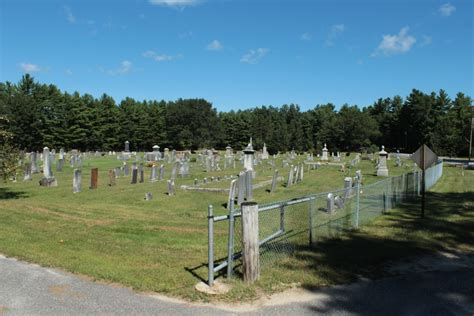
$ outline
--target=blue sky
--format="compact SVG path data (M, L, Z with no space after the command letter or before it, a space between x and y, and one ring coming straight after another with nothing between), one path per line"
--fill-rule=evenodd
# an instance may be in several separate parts
M474 52L473 47L473 2L469 0L457 1L375 1L286 1L146 0L124 1L24 1L2 0L1 4L0 81L17 82L26 71L43 83L53 83L63 90L100 96L104 92L114 97L117 102L127 96L137 99L173 100L179 98L202 97L213 103L218 110L240 109L263 105L279 106L286 103L297 103L304 110L330 101L339 106L345 103L367 106L380 97L407 96L413 87L428 92L443 88L453 97L459 90L473 97Z

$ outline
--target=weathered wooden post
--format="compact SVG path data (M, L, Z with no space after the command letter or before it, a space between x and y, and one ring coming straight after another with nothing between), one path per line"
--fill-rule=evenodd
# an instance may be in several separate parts
M244 282L251 284L258 280L260 275L259 246L259 232L258 209L258 204L255 202L245 202L241 204L242 216L243 256Z

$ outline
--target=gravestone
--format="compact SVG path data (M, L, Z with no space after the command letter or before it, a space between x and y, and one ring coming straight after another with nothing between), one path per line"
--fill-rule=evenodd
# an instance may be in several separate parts
M91 176L90 189L97 189L98 185L98 168L92 168L91 171Z
M159 176L159 181L162 181L164 178L164 165L162 164L160 165Z
M269 159L269 154L267 150L266 144L264 142L264 144L261 157L262 160L266 160Z
M333 213L334 211L334 195L331 193L330 192L327 196L327 206L326 211L329 213Z
M171 173L171 177L169 177L173 180L177 179L176 178L177 169L179 162L176 162L175 164L174 162Z
M139 176L139 181L140 183L144 183L144 168L143 163L140 163L138 168Z
M334 202L338 209L344 209L344 199L342 197L338 196L336 196Z
M79 169L74 169L73 180L73 193L76 193L81 192L82 176L82 171Z
M38 154L37 152L33 152L30 154L31 164L31 173L34 174L38 173L40 172L38 158Z
M116 176L115 171L116 170L112 169L108 171L108 175L109 181L108 185L111 186L115 186L116 184Z
M121 174L122 176L122 169L119 167L115 167L115 176L116 178L120 176Z
M377 176L387 176L389 175L387 165L387 159L388 153L384 150L384 146L382 146L382 150L379 153L379 161L377 169Z
M276 169L275 168L274 173L272 179L272 183L270 192L272 193L275 192L278 176L278 170Z
M127 177L130 175L129 168L128 164L124 162L123 165L123 172L124 176L128 176Z
M58 185L56 180L53 176L53 174L51 168L51 156L49 152L49 148L48 147L44 147L43 152L43 178L39 181L40 185L40 186L51 187L55 187Z
M153 196L151 192L147 192L146 194L145 192L145 200L148 201L152 200Z
M157 170L157 168L155 164L153 164L151 168L150 178L150 182L154 182L158 181Z
M56 166L56 170L59 172L61 172L63 168L64 164L64 158L59 158L61 159L58 159Z
M350 177L345 177L344 180L344 190L345 188L344 194L344 198L345 200L349 198L352 194L352 178Z
M24 168L24 176L23 181L30 181L32 180L32 176L31 163L25 163Z
M138 168L137 170L136 166L132 166L132 177L131 184L137 184L138 172Z
M321 161L326 161L330 160L328 158L328 151L327 146L328 145L324 144L324 148L322 150L322 154Z
M302 182L304 178L304 165L302 164L300 165L299 178L299 182Z
M126 152L126 153L130 152L129 144L130 144L128 140L126 142L125 140L124 152Z
M230 186L229 194L228 196L227 209L233 209L234 204L235 200L236 193L237 187L237 180L235 179L231 181Z
M154 145L153 148L153 152L155 155L155 161L159 160L160 158L161 160L161 153L159 152L159 148L161 148L157 145Z
M169 196L173 196L175 193L174 194L174 189L175 183L174 185L174 180L167 180L168 190L168 194Z
M294 166L292 165L291 164L288 176L287 185L285 186L289 187L293 184L294 170Z

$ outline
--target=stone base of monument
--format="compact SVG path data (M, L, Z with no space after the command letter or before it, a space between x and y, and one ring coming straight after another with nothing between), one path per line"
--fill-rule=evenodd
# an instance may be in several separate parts
M380 168L378 169L377 170L377 176L385 176L385 177L389 176L388 171L388 169L386 168Z
M51 178L42 178L39 182L40 186L49 187L57 187L58 185L57 180L53 177Z

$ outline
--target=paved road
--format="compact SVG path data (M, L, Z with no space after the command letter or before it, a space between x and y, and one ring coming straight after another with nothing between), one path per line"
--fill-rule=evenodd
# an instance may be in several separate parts
M251 306L246 305L217 308L209 305L194 305L137 293L125 288L95 283L62 271L45 268L0 256L0 314L13 315L82 315L113 314L128 315L132 314L195 315L222 315L242 313L260 315L312 315L320 313L346 315L357 314L374 315L474 315L474 266L470 264L456 264L438 271L410 273L377 281L369 281L319 290L280 294L266 302Z

